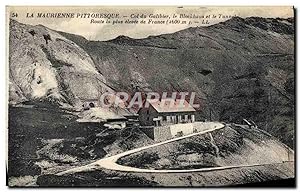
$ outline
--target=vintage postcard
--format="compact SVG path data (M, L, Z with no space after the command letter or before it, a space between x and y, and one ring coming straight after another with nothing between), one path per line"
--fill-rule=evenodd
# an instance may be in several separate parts
M295 53L295 25L294 10L293 6L275 7L220 7L184 6L174 7L78 6L6 6L7 70L7 186L14 187L223 187L252 187L256 186L279 187L295 187L295 182Z

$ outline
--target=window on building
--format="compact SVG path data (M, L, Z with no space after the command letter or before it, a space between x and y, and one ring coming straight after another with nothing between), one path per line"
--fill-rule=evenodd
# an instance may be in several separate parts
M191 118L192 122L195 122L195 115L191 115Z
M161 126L161 121L159 120L158 122L158 126Z
M179 123L180 121L180 115L176 116L176 123Z
M167 120L166 116L163 116L162 120L163 118L163 121L166 121Z
M188 114L187 116L186 114L184 119L187 121L188 119Z
M171 120L170 116L166 116L167 122L171 122Z
M149 110L147 110L147 114L149 114Z
M149 119L151 118L147 117L147 121L151 120Z

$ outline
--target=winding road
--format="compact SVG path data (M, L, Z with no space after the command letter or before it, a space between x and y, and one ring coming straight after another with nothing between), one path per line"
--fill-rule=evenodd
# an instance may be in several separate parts
M222 170L235 168L248 167L262 166L271 164L256 164L236 165L231 166L213 167L208 168L190 169L185 170L179 169L166 169L162 170L148 169L144 169L133 167L118 164L117 161L121 158L128 155L148 149L154 147L162 145L187 138L194 136L212 132L213 131L224 128L226 126L219 122L209 122L211 124L208 129L200 131L199 132L175 138L161 142L150 145L137 148L118 154L98 160L90 164L65 171L59 173L56 175L61 175L84 171L91 171L101 169L113 170L117 171L128 172L151 173L180 173L199 172L203 172L217 170ZM277 163L271 163L276 165Z
M204 168L199 169L179 170L161 170L147 169L143 169L127 166L121 165L117 163L118 159L131 154L154 147L180 140L194 136L203 134L217 130L225 127L225 125L219 122L209 122L211 128L191 134L180 137L178 137L168 140L150 145L145 146L137 148L118 154L98 160L97 161L87 165L71 169L59 173L56 175L61 175L68 174L76 172L91 170L95 170L101 167L110 170L122 171L127 172L137 172L152 173L156 173L161 172L159 173L178 172L188 172L207 171L215 169L224 169L224 167ZM233 166L228 166L228 168L231 168L235 166Z

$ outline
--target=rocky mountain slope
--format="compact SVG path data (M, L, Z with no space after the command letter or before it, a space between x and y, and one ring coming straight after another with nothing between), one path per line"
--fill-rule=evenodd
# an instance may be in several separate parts
M231 166L259 165L268 164L278 164L287 161L294 161L294 153L285 145L277 141L277 139L269 135L258 129L250 129L246 126L240 126L227 124L223 129L216 130L212 132L187 138L176 142L166 144L141 151L123 157L118 160L119 164L137 168L162 170L169 169L178 169L183 170L218 167Z
M14 21L10 22L10 54L9 58L10 80L10 102L14 103L27 100L50 98L60 102L74 105L78 105L78 98L94 98L99 92L116 90L129 92L140 91L195 91L200 106L199 110L199 118L239 123L244 118L255 121L260 127L275 135L288 145L293 147L294 122L294 19L269 19L252 17L247 19L235 18L215 25L204 27L189 28L175 33L149 37L142 39L134 39L122 36L106 42L94 41L89 41L80 36L54 31L45 27L24 25Z
M294 72L295 68L294 59L294 19L269 19L252 17L247 19L236 18L208 27L189 28L175 33L149 37L142 39L133 39L129 37L121 36L107 42L89 41L82 37L60 32L65 37L75 42L87 52L93 60L97 69L105 78L108 84L118 90L132 92L137 90L144 91L195 91L200 105L199 114L202 118L240 123L243 118L254 120L262 128L275 135L290 146L293 146L294 124Z
M25 25L11 19L10 24L9 49L9 100L12 104L24 101L47 99L62 104L67 104L75 106L79 103L80 99L91 99L98 98L99 92L112 90L105 85L105 78L96 69L92 59L84 50L75 43L56 32L40 25L36 26Z

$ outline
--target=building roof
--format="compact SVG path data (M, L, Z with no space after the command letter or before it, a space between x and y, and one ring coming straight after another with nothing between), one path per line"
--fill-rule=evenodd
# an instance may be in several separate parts
M125 108L120 107L116 107L112 109L112 111L121 116L125 116L124 117L128 116L132 116L136 115L136 114L132 112Z
M147 100L154 109L159 113L179 112L195 112L196 110L185 100L177 99L173 99L173 100L169 98L167 99L162 99L158 101L154 102L150 100ZM172 103L173 101L173 105Z
M116 113L111 109L107 108L103 108L97 107L99 108L91 108L88 110L83 111L77 116L81 117L76 121L83 122L105 122L108 120L128 120L125 117Z

